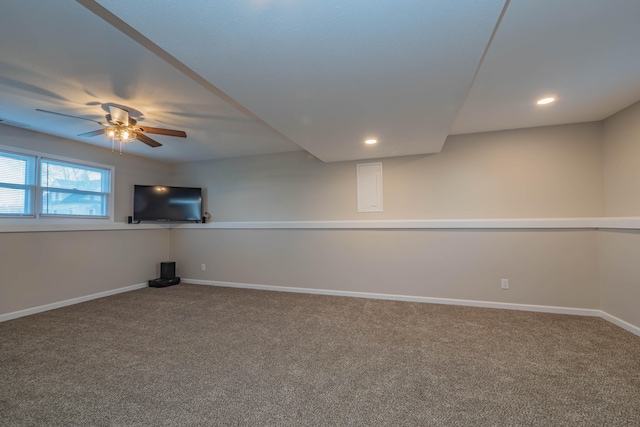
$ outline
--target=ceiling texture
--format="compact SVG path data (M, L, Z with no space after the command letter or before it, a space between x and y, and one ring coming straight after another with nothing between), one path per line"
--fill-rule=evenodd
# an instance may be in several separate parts
M37 108L104 122L110 104L125 106L140 125L187 131L187 139L153 135L163 146L154 149L139 142L126 145L123 151L170 163L304 150L327 162L433 153L440 151L448 135L601 120L640 99L640 0L398 0L391 2L364 0L140 0L124 2L120 0L24 0L3 2L0 17L0 122L95 145L111 147L105 136L81 137L76 135L101 128L95 122L36 112ZM557 102L539 107L535 100L549 95ZM379 140L374 146L363 144L370 137Z

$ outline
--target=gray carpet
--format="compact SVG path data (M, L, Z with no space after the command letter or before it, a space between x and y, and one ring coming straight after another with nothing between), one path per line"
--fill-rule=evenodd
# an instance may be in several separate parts
M488 309L186 285L158 289L148 288L0 323L0 425L129 426L194 425L213 426L240 425L263 426L383 425L460 426L511 425L640 426L640 338L603 320L595 318Z

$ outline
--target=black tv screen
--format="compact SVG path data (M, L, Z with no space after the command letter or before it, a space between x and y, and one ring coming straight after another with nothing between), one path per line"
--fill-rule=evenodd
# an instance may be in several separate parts
M133 219L136 221L198 221L202 220L202 193L201 188L157 186L134 185L134 210Z

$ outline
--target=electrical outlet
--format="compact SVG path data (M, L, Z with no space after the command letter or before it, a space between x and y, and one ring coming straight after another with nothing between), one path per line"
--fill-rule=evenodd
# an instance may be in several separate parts
M506 290L510 289L509 288L509 280L507 279L501 279L501 289Z
M202 263L204 264L201 264L201 271L205 271L206 269L206 264Z

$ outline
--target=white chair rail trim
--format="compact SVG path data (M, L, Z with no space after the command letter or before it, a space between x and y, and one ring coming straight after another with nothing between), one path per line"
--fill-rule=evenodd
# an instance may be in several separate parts
M640 229L640 217L584 217L582 218L518 218L496 219L433 219L411 220L343 220L321 221L243 221L199 223L154 223L130 224L123 222L103 222L95 221L82 223L74 222L36 223L28 221L0 219L0 233L76 231L163 229L273 229L290 230L303 229L357 229L380 230L405 229L563 229Z

